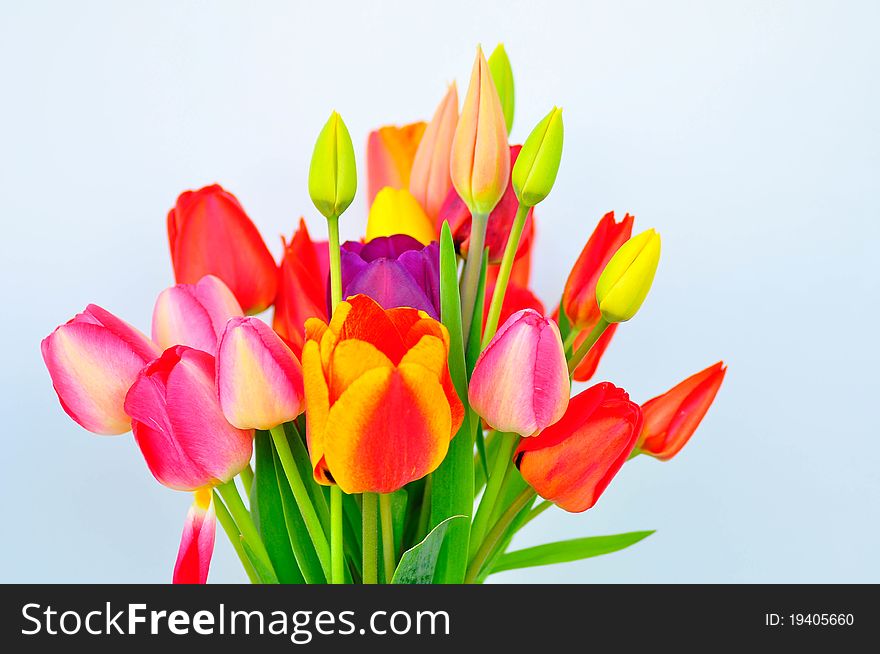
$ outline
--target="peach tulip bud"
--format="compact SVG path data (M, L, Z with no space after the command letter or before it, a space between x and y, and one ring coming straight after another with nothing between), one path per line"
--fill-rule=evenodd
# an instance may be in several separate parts
M627 392L607 382L596 385L573 397L563 418L535 438L522 440L515 455L515 461L524 479L543 498L570 512L582 512L592 507L628 458L636 443L642 419L638 405L630 401Z
M689 377L662 395L654 398L642 405L644 424L637 450L664 461L672 458L681 450L691 437L712 404L726 373L726 368L721 361Z
M134 327L96 305L88 305L84 311L56 329L41 342L41 350L44 361L63 409L72 419L90 432L105 435L121 434L131 429L131 421L124 408L124 397L144 366L162 353L151 340Z
M409 190L422 207L427 215L436 226L440 210L452 187L450 175L450 159L452 142L458 120L458 97L456 85L452 83L437 109L431 121L426 128L413 160L409 184Z
M565 412L569 399L570 386L565 355L558 328L555 323L530 308L513 313L502 326L479 357L472 375L469 390L469 400L472 407L492 427L500 431L517 433L523 436L534 436L560 419Z
M421 121L401 126L386 126L369 133L367 144L367 182L368 206L373 202L378 192L386 186L398 189L403 189L409 186L415 157L426 128L426 122Z
M478 47L470 81L462 111L453 139L450 166L450 175L454 187L471 212L480 215L488 215L495 207L504 193L510 177L510 155L505 118L494 82L482 50Z
M131 416L133 434L151 472L160 483L175 490L193 491L231 481L249 462L252 452L253 432L234 428L225 418L220 407L215 379L215 359L210 354L184 346L175 346L167 350L158 358L143 368L125 398L125 411Z
M214 546L216 519L211 490L203 489L194 493L194 501L187 513L173 575L173 584L206 584Z
M217 383L221 408L226 418L232 425L241 429L259 429L266 430L294 419L304 411L303 382L301 365L291 350L273 330L258 318L232 318L227 324L220 341L217 358Z
M403 234L413 237L424 245L439 239L432 222L416 200L408 190L385 187L377 195L370 209L366 231L366 241L381 237L387 237L399 234Z
M178 284L162 291L158 297L154 309L152 323L152 337L162 350L177 345L185 345L215 355L217 347L218 340L229 318L244 315L241 307L235 297L222 280L212 275L207 275L194 284Z

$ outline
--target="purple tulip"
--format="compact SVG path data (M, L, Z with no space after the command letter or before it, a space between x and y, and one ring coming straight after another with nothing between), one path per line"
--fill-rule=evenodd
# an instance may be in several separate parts
M435 241L426 246L408 235L395 235L387 237L376 237L366 244L350 241L341 245L341 258L343 298L358 294L368 295L384 308L410 307L424 311L434 319L440 320L439 245Z

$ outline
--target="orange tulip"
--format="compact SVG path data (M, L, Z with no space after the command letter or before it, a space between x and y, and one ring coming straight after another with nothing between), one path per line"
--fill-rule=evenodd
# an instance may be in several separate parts
M309 449L316 481L324 485L335 483L346 493L391 492L434 471L446 455L450 441L463 420L463 407L451 382L447 364L449 341L447 328L424 312L409 308L383 309L366 295L356 295L338 304L329 325L316 317L306 321L306 341L302 353Z
M452 83L427 127L414 157L409 185L409 190L418 201L432 222L437 222L439 211L452 187L450 172L451 145L458 119L458 98L456 84Z
M661 460L669 460L681 450L693 434L711 405L720 387L726 372L723 362L719 362L689 377L662 395L646 402L642 407L644 423L637 451L653 456Z
M386 186L398 189L408 189L414 159L426 126L426 122L416 122L401 127L387 126L374 131L369 134L367 145L367 181L368 203L371 204L379 191Z

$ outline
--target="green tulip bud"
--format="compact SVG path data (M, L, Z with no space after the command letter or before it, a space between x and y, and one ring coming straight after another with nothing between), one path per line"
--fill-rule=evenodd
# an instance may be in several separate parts
M329 219L340 216L353 201L357 187L357 178L354 149L350 135L340 115L334 111L322 129L316 142L310 165L308 183L310 197L320 213Z
M563 130L562 109L554 107L531 132L523 145L512 171L512 182L515 193L521 204L531 207L542 201L551 191L559 169L563 145Z
M610 323L624 322L632 318L642 305L651 287L660 257L660 235L653 229L649 229L630 239L620 247L607 264L598 281L596 289L596 298L604 320Z
M508 135L511 130L514 116L515 100L513 75L511 65L503 44L499 44L490 56L488 60L489 69L500 99Z

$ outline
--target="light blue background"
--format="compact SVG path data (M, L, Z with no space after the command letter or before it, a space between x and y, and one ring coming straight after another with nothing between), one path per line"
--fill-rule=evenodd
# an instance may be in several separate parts
M699 432L680 456L665 464L643 457L627 465L592 511L579 515L548 512L519 537L518 544L650 528L658 533L628 551L584 562L501 575L498 581L603 582L880 582L880 480L876 460L880 125L878 4L867 2L666 2L478 3L447 0L428 8L420 3L4 2L0 15L0 191L3 318L0 322L3 446L0 581L169 581L189 497L155 484L130 437L92 437L62 414L39 354L39 339L92 301L147 329L156 293L172 282L164 220L179 191L217 181L238 195L276 253L302 213L317 234L323 228L306 194L306 173L313 140L331 108L341 111L360 147L371 127L429 117L449 81L457 79L463 96L476 43L506 42L517 81L516 142L555 103L565 107L566 153L554 192L540 208L534 287L549 306L557 300L568 270L597 219L608 209L636 214L638 228L655 227L663 234L664 253L653 291L637 319L621 328L599 372L642 401L722 357L730 364L728 378ZM237 581L245 577L220 533L210 580ZM343 221L343 237L357 237L366 223L363 193Z

